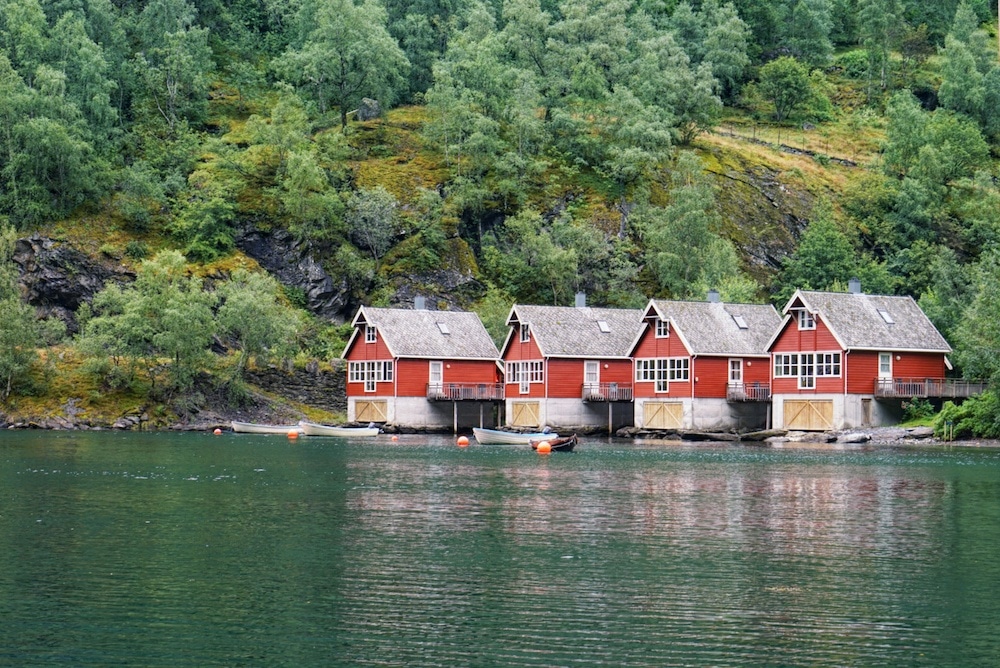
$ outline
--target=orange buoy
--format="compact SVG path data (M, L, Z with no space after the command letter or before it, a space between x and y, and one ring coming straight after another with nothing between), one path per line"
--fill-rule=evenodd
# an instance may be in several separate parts
M399 440L399 437L396 435L392 435L391 440L391 441L395 442Z
M551 444L547 441L541 441L537 446L536 451L540 454L547 454L551 452Z
M296 430L294 429L289 431L287 435L290 440L294 440L298 438L299 434L300 433Z
M460 436L457 440L457 445L460 447L465 447L469 445L469 441L468 437L464 436Z
M213 433L215 434L213 435L220 435L222 434L222 430L219 428L215 428Z

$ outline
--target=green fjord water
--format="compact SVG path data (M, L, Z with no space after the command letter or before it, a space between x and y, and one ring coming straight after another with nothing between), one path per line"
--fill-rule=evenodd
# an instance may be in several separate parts
M452 438L408 436L357 441L241 435L7 432L0 434L0 665L10 666L993 666L1000 660L1000 449L924 448L780 449L584 440L575 453L544 456L513 446L456 447Z

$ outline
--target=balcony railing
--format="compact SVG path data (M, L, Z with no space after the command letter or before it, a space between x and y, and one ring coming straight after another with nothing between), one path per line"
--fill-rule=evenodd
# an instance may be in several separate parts
M477 383L429 383L426 387L428 400L435 401L499 401L504 399L504 388L503 384Z
M874 396L885 398L939 397L946 398L969 397L982 393L987 387L987 382L975 380L935 378L887 378L875 380Z
M632 384L608 382L609 383L584 383L581 396L584 401L593 402L627 402L633 400Z
M738 382L730 382L727 386L727 400L733 402L766 402L771 400L771 392L769 383L759 382L746 383Z

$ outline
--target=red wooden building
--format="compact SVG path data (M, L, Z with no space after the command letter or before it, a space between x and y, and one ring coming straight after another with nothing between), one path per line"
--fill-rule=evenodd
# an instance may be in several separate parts
M770 367L767 345L782 320L772 305L723 304L713 290L707 302L651 300L644 311L642 329L629 351L634 361L635 426L648 429L724 429L765 426L769 396Z
M497 349L478 316L469 312L398 309L361 307L353 320L354 331L342 355L348 364L347 392L349 421L387 423L416 427L440 428L445 427L495 426L495 409L503 400L503 387L500 381Z
M768 346L772 359L772 415L774 428L810 430L826 430L897 423L901 417L901 401L915 397L969 396L982 390L981 384L948 379L950 346L911 297L870 295L862 293L858 282L852 279L850 292L845 293L796 291L783 310L785 317Z
M632 364L627 351L640 325L641 310L586 307L582 295L578 295L576 307L514 305L506 322L510 328L500 352L505 369L506 423L511 426L536 427L547 425L559 428L579 426L606 426L610 429L632 424Z

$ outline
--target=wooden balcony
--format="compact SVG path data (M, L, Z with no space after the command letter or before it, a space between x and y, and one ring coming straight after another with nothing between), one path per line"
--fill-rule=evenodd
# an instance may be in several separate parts
M933 378L888 378L875 380L874 395L880 398L961 398L973 396L982 393L987 387L986 381L959 379Z
M611 383L586 383L583 385L581 397L585 402L629 402L633 400L632 384L624 383Z
M734 382L730 382L727 386L727 401L734 402L767 402L771 400L771 392L769 383L757 382L750 383Z
M502 401L504 397L504 384L480 383L431 383L426 386L428 400L433 401Z

